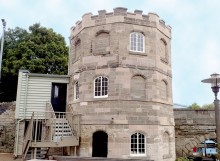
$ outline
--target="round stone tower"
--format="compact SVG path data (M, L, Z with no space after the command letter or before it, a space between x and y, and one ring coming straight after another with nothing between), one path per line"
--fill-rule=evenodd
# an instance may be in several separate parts
M135 10L134 13L128 12L126 8L119 7L108 13L104 10L98 11L98 15L93 15L89 13L84 14L81 21L77 21L75 26L71 28L70 46L69 67L70 83L68 89L68 105L76 113L81 113L81 133L80 144L78 148L78 152L79 156L94 157L123 158L137 158L158 161L171 161L175 160L175 144L172 93L171 51L171 27L166 25L164 21L159 19L159 17L156 13L142 14L142 10Z

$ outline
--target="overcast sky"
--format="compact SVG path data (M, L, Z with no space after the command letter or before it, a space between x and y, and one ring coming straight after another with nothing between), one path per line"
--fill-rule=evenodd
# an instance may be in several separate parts
M213 102L214 96L209 85L201 83L201 80L207 78L214 72L220 73L220 1L218 0L0 0L0 19L4 18L7 23L7 28L21 27L26 29L35 23L39 23L45 27L51 28L56 32L64 36L67 42L70 32L70 27L74 25L77 20L81 20L82 14L90 12L96 15L98 11L104 9L108 12L112 12L114 7L126 7L129 12L134 12L135 9L143 10L144 15L149 13L147 12L156 12L166 23L172 27L172 58L173 80L173 93L174 103L189 105L196 101L199 105L211 103ZM2 32L2 24L0 27L0 35Z

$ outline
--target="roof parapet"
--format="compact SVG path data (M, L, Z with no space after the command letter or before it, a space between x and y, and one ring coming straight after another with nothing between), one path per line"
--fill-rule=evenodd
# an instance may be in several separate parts
M133 14L132 12L127 12L127 8L121 7L117 7L113 9L113 12L106 12L106 10L100 10L98 11L98 15L94 15L91 13L85 13L82 17L82 21L77 21L75 27L71 27L71 37L78 34L83 28L89 27L97 25L101 25L113 23L118 22L122 22L126 23L139 25L152 27L156 27L160 30L164 30L164 32L168 35L170 35L171 31L172 28L168 25L166 25L164 20L161 20L157 14L152 12L150 12L146 15L145 13L144 15L142 10L134 10Z
M117 7L112 10L114 10L114 14L115 16L120 15L126 16L127 14L127 8L121 7Z

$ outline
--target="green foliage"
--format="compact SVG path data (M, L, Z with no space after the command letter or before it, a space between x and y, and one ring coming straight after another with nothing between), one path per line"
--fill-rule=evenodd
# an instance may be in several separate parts
M195 109L193 110L197 109L201 109L201 105L200 107L197 103L194 103L188 107L191 109Z
M4 93L0 95L0 101L11 101L15 100L16 89L17 81L17 77L19 69L26 69L33 73L63 74L67 74L68 64L68 48L63 37L59 34L55 33L52 29L48 29L39 25L41 24L35 24L30 26L28 32L24 29L17 27L14 29L8 29L5 34L5 38L4 53L2 63L2 76L1 91Z
M194 161L190 159L189 159L186 157L181 157L179 158L178 158L174 161Z
M64 39L61 35L55 33L52 29L48 29L39 25L41 24L35 24L29 27L29 33L25 30L20 28L10 29L6 32L4 56L3 57L3 66L2 70L3 76L8 75L17 75L19 69L27 69L31 72L36 73L44 73L63 74L67 74L67 64L68 49L66 46Z
M196 103L194 103L188 107L191 109L195 109L193 110L202 109L208 109L206 110L214 109L214 104L213 103L209 104L205 104L201 106Z
M214 109L214 104L212 103L210 104L204 104L202 107L202 109Z

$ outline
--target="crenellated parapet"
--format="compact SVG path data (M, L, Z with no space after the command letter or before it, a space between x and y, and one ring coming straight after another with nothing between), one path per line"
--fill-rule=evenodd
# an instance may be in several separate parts
M143 11L139 10L135 10L134 13L128 12L127 13L127 8L119 7L113 9L113 12L108 12L107 14L106 10L100 10L98 11L98 15L94 15L91 13L87 13L82 16L82 20L76 22L75 26L71 27L71 37L75 36L83 29L89 27L114 23L120 22L137 25L151 27L156 28L164 33L166 36L171 37L171 28L170 26L165 24L165 21L160 19L158 15L154 13L143 14Z

